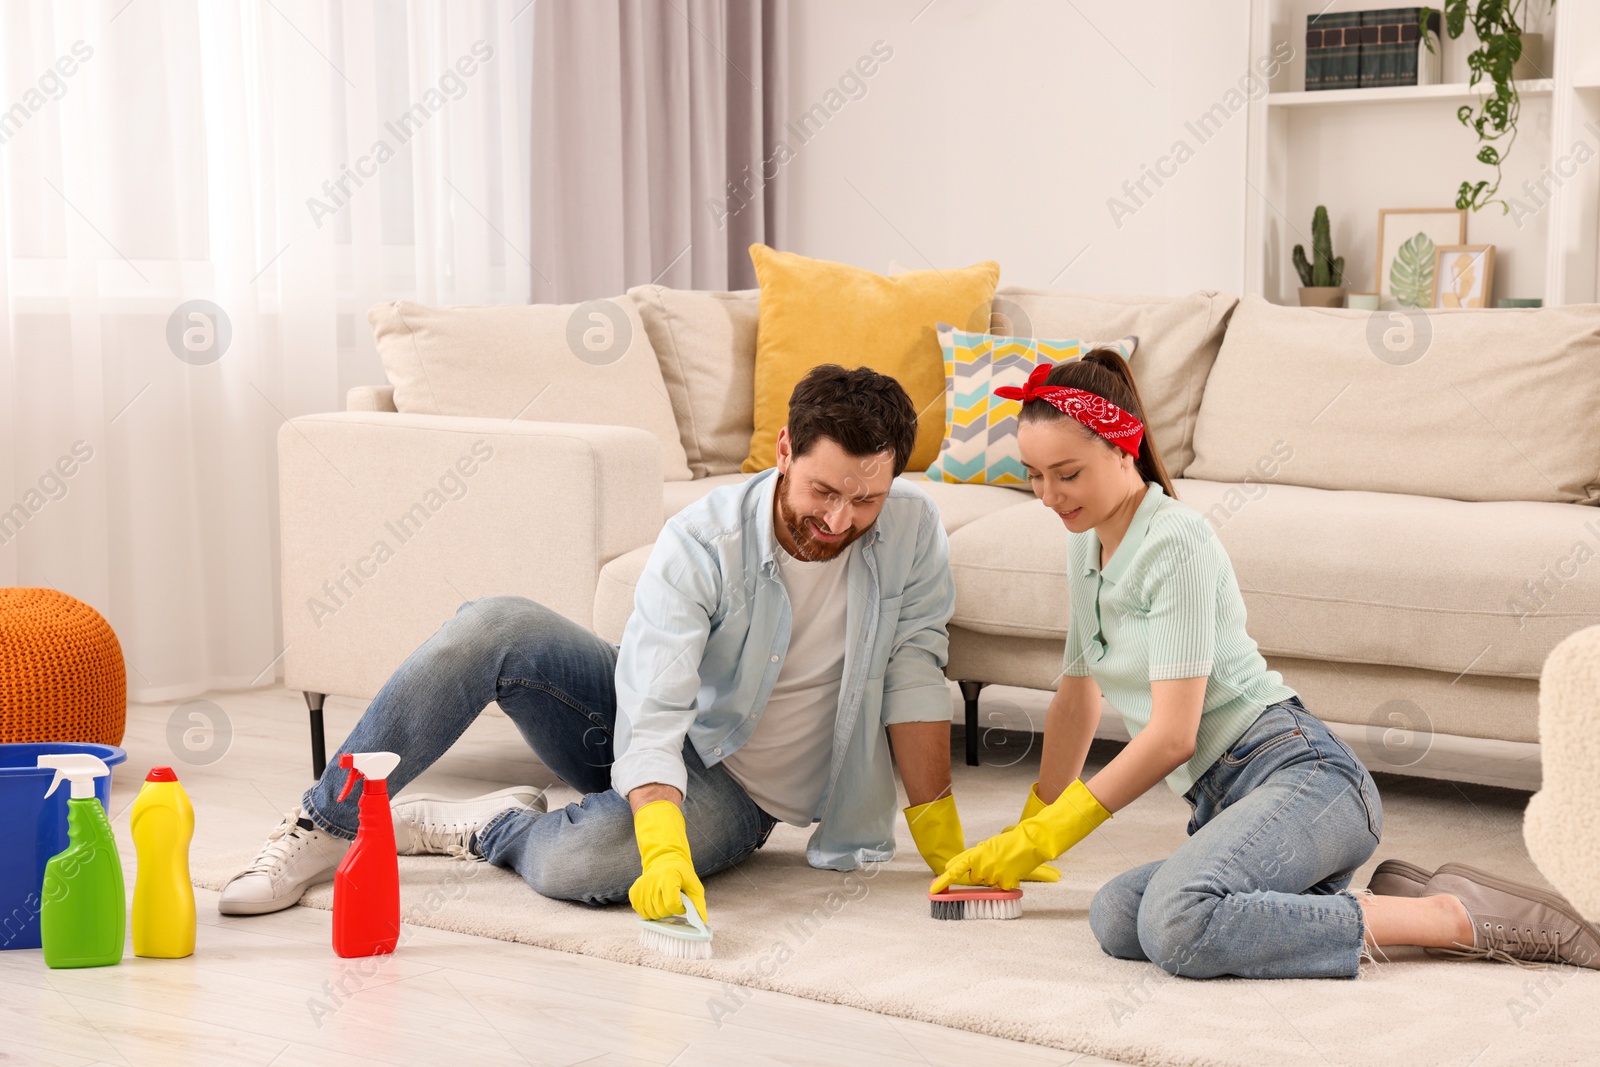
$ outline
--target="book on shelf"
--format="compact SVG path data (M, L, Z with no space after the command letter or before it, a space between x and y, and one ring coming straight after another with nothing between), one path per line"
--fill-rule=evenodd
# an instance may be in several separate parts
M1360 88L1430 84L1438 82L1439 40L1439 13L1430 12L1429 27L1434 46L1430 52L1420 39L1419 26L1420 7L1404 7L1363 12L1360 70Z
M1433 48L1429 50L1419 37L1419 6L1351 12L1331 12L1307 16L1305 86L1307 91L1431 84L1440 82L1442 68L1439 12L1430 12L1428 26Z
M1321 89L1323 61L1323 28L1319 23L1319 15L1308 15L1304 49L1305 66L1304 91L1313 91Z
M1359 88L1385 87L1396 84L1396 49L1398 45L1398 20L1409 11L1413 22L1417 16L1417 9L1368 10L1362 12L1361 47L1359 66Z
M1312 91L1360 87L1362 12L1327 12L1307 16L1305 90Z

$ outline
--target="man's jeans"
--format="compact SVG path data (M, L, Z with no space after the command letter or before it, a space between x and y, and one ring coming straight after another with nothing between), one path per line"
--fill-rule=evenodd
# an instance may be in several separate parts
M610 787L616 702L613 678L617 649L578 625L526 598L507 596L468 601L389 678L338 752L391 751L402 757L388 784L392 797L441 756L492 700L498 703L545 766L584 798L546 815L513 809L492 817L477 833L476 849L492 864L514 869L541 895L596 904L624 901L642 869L629 802ZM689 774L683 809L695 869L703 878L738 863L763 844L777 820L761 810L721 765L707 769L686 739L683 756ZM358 826L357 789L343 804L335 801L347 775L334 759L302 802L313 823L337 837L352 839Z
M1382 807L1374 781L1354 753L1295 698L1267 707L1252 727L1197 780L1185 797L1193 809L1187 840L1171 857L1134 868L1107 882L1094 896L1088 922L1105 952L1118 958L1153 961L1171 974L1193 977L1235 976L1265 978L1356 977L1364 950L1364 920L1360 903L1346 890L1355 871L1376 849L1382 830Z

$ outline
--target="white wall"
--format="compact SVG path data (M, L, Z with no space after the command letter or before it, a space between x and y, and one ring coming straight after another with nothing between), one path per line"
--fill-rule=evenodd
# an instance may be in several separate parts
M1242 284L1246 114L1242 107L1204 144L1186 125L1236 87L1250 67L1248 1L1080 0L796 0L791 5L790 115L797 117L817 103L881 39L891 55L808 141L790 140L788 250L884 271L892 258L912 267L957 266L992 258L1002 267L1002 284L1138 293L1180 293L1202 287L1238 291ZM1147 178L1137 204L1122 190L1183 140L1192 153L1159 188ZM1106 202L1119 196L1132 212L1115 222Z

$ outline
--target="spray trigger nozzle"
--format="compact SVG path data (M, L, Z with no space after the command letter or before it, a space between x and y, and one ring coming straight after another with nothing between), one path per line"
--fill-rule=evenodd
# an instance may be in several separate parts
M98 757L85 753L63 753L37 757L37 766L42 769L55 769L55 775L44 796L51 796L64 778L71 782L71 798L82 799L96 796L94 778L110 775L110 770L106 763Z
M347 775L344 787L337 798L338 802L345 802L357 780L363 777L360 772L353 767L351 754L344 754L339 757L339 766L350 771Z
M400 761L400 757L395 753L387 752L367 752L365 753L344 753L339 756L339 766L349 771L344 787L337 799L341 803L346 800L358 779L386 780Z

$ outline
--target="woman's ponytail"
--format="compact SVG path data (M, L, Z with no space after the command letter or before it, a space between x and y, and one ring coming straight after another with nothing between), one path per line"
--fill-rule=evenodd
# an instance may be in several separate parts
M1080 389L1105 398L1136 417L1146 425L1136 462L1136 468L1144 480L1158 483L1168 497L1176 499L1176 493L1155 445L1137 383L1127 360L1113 348L1098 348L1079 358L1055 364L1047 377L1046 384ZM1043 400L1033 400L1023 405L1021 418L1026 421L1069 417Z

